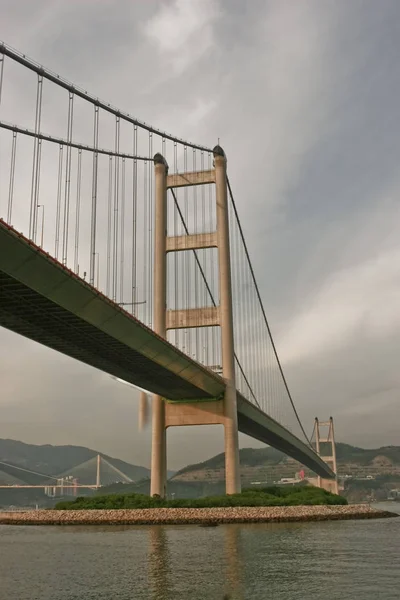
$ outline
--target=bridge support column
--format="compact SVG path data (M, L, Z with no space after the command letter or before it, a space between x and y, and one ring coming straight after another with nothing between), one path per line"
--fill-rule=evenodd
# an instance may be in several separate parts
M155 237L154 256L153 315L154 331L162 337L166 338L166 256L167 212L167 192L166 181L168 166L162 155L156 154L154 158L155 172ZM165 404L163 398L158 395L153 395L152 410L152 446L151 469L151 495L158 495L165 498L166 492L166 439L165 416Z
M316 449L317 454L330 466L335 474L335 479L331 480L323 478L320 476L317 477L317 487L323 488L335 494L339 494L339 489L337 473L336 446L335 441L333 419L331 416L329 421L320 422L318 418L315 418L315 424L314 429L315 433ZM331 451L329 455L321 455L321 443L329 444ZM320 427L328 428L326 436L321 437Z
M225 152L218 145L214 149L214 169L209 171L167 175L168 167L163 157L159 153L154 157L155 169L155 214L154 287L154 331L165 339L167 329L220 326L221 336L222 374L226 384L224 399L205 403L205 406L183 402L178 405L165 404L165 400L155 394L153 401L153 410L151 494L164 497L166 493L166 429L171 426L188 425L224 424L225 452L226 494L240 493L239 453L236 386L235 374L232 296L226 163ZM217 247L218 251L220 306L198 308L166 310L166 253L216 247ZM200 233L177 237L167 237L167 214L166 193L168 188L186 186L201 185L215 183L216 189L216 201L217 231L206 234Z
M216 192L217 235L220 293L220 313L222 364L223 376L227 384L224 401L225 455L226 483L226 494L240 493L241 488L240 480L237 405L234 354L233 315L232 302L231 269L230 254L228 207L227 188L226 157L224 152L220 146L215 146L214 151L214 157Z

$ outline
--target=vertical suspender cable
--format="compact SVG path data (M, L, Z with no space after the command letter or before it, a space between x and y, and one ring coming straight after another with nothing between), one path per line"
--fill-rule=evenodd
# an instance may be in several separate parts
M216 294L214 295L198 257L196 250L193 249L192 252L195 258L196 264L198 267L210 298L213 306L217 306L215 299L215 297L219 297ZM182 212L179 206L175 190L171 187L171 192L173 197L176 210L180 218L183 228L184 234L189 235L189 230ZM244 372L238 357L235 352L235 359L241 372L250 393L256 404L260 407L259 403ZM219 359L220 357L220 345L217 343L216 349ZM183 343L182 347L178 345L182 351L186 352L186 347ZM181 275L180 281L183 282L183 276ZM214 361L212 364L221 364ZM212 330L216 330L215 326ZM187 331L182 329L182 332Z
M1 105L2 95L3 84L4 70L5 56L4 54L0 54L0 103Z
M59 149L58 174L57 194L56 217L55 240L55 258L58 259L59 253L59 246L60 226L61 208L62 186L63 159L63 146L64 145L60 144Z
M115 302L117 298L118 270L118 233L119 229L118 225L119 205L119 157L115 155L114 195L114 204L113 227L113 250L112 289L112 298ZM120 138L120 117L117 115L115 126L115 152L119 154Z
M147 270L149 279L148 287L149 293L148 297L149 311L149 326L152 327L153 319L153 234L153 170L149 167L148 174L149 179L148 184L148 192L149 220L148 218L149 234L148 238L149 244L148 248L149 250L149 255L148 259L149 261ZM148 156L153 156L153 136L152 132L149 132Z
M123 303L124 301L124 246L125 216L125 194L126 182L125 178L126 166L125 158L122 158L121 181L121 222L120 245L120 302Z
M94 151L93 156L92 187L91 225L90 248L90 261L89 276L90 284L94 286L96 257L96 237L97 215L97 202L98 180L98 152ZM94 105L93 147L97 150L98 146L99 130L99 105Z
M40 168L41 148L41 139L34 137L34 147L32 171L31 196L30 216L29 233L29 237L35 242L36 238L37 222L37 209L39 189ZM41 124L42 104L43 76L38 73L36 99L35 122L35 133L36 135L40 133Z
M8 207L7 214L7 223L11 226L12 213L13 195L14 191L15 169L16 158L17 136L17 132L13 131L12 145L11 156L10 173L9 186Z
M145 304L144 305L144 321L147 326L149 323L149 317L148 313L149 307L149 298L147 284L148 280L147 265L147 256L148 252L147 248L148 240L147 222L148 204L147 190L148 186L148 174L147 176L148 169L148 165L147 161L144 162L143 179L143 231L143 280L142 284Z
M253 291L252 282L249 276L249 286L248 305L247 326L249 334L250 341L249 348L249 366L248 377L256 387L257 376L256 378L257 370L257 363L255 355L256 351L255 336L255 321L256 317L254 312ZM257 394L257 388L255 388L256 392Z
M178 284L178 262L180 259L178 252L174 252L173 255L174 288L173 293L173 304L172 308L177 311L179 307ZM176 206L173 206L173 235L174 237L178 236L178 214ZM177 143L174 142L173 159L174 166L173 167L175 175L178 171ZM179 329L174 332L175 340L175 344L180 349L180 344L181 334ZM178 203L178 187L175 191L176 197L176 203Z
M238 345L238 330L237 326L238 320L237 310L238 288L238 263L236 254L238 245L237 244L236 233L232 219L232 212L231 207L228 203L229 227L230 254L231 264L231 271L232 299L233 317L234 339L234 344L235 352ZM236 385L240 388L240 375L238 372L237 363L235 360L235 365Z
M72 140L73 120L74 94L70 92L69 95L68 114L67 131L66 160L65 182L64 203L63 234L63 240L62 261L65 266L67 264L68 246L69 222L70 191L71 173L71 163L72 151L71 144Z
M189 273L190 271L189 256L187 252L184 252L184 276L182 280L184 284L185 301L184 308L188 309L190 305L190 292ZM190 228L190 226L188 219L188 194L189 190L187 186L184 189L184 215L185 221ZM184 338L185 352L190 356L190 329L184 329ZM184 173L188 172L188 167L187 148L185 145L184 150ZM189 228L188 232L191 230Z
M74 271L79 274L79 241L80 219L81 190L82 168L82 151L80 148L78 151L77 178L76 199L75 239L74 267Z
M199 271L196 267L196 265L193 260L194 282L194 307L201 310L202 304L200 295L199 291ZM194 234L198 234L198 203L197 186L193 186L194 203L193 201L194 209L194 228L193 230ZM200 359L200 331L199 327L201 323L200 322L200 310L199 312L199 321L197 322L197 326L195 330L195 355L199 361ZM197 153L195 149L193 149L193 171L196 172L197 170ZM191 287L193 282L190 282ZM198 254L203 255L200 253L196 253ZM190 257L193 259L193 256Z
M107 207L107 255L106 278L106 294L109 298L111 294L111 252L112 230L112 206L113 184L113 157L109 156L108 188Z
M203 364L208 365L208 355L207 355L209 328L203 329L202 350L202 360ZM201 187L201 214L202 218L201 233L206 233L205 224L205 187L203 184ZM202 304L206 307L208 303L207 293L206 286L202 285L203 294L202 297ZM209 249L204 250L204 271L207 272L207 258ZM204 172L204 153L202 150L201 155L201 171Z
M243 344L244 335L243 334L244 330L243 313L244 306L243 299L243 294L244 280L243 282L242 252L241 245L237 242L237 262L238 284L238 329L240 337L241 344ZM245 381L241 372L241 378L243 389L245 389Z
M3 86L4 66L5 58L4 54L0 54L0 105L1 107L2 93ZM10 177L9 198L7 216L7 221L10 225L10 219L8 216L10 205L10 198L11 180L12 162L12 158L11 160ZM13 140L12 144L14 145L14 137ZM14 134L16 132L13 132L13 136Z
M262 378L262 387L261 391L262 395L264 410L266 412L268 412L268 392L267 383L268 379L267 360L267 347L266 330L262 323L262 314L260 314L260 325L259 329L261 352Z
M132 271L132 287L131 291L132 295L132 312L136 317L137 287L137 267L136 263L137 255L137 160L134 158L133 165L132 199L132 263L131 267ZM136 156L137 152L137 126L134 126L133 133L133 155Z
M215 285L214 266L215 257L218 251L218 248L216 252L215 249L210 249L210 279L211 283L210 286L215 298L217 299L215 304L219 304L219 295L218 286L216 289ZM210 358L211 365L217 366L221 366L219 358L216 354L217 338L218 333L216 327L212 327L211 336L211 360ZM210 216L214 214L213 207L213 198L212 189L211 185L208 185L208 208ZM211 155L209 152L208 157L208 170L211 170ZM212 226L212 230L216 229L215 219L213 218Z
M260 332L263 326L262 322L260 322L260 312L259 307L257 301L255 289L253 293L254 302L255 324L255 337L256 355L257 361L256 365L257 371L257 390L256 394L262 403L263 411L264 409L264 395L262 392L262 379L263 381L262 372L262 350L260 340Z

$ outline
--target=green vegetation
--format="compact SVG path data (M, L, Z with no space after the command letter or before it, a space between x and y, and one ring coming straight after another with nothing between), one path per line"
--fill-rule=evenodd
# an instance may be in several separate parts
M343 497L332 494L320 488L304 486L294 486L292 487L269 487L261 489L246 489L240 494L187 499L164 500L158 497L152 497L141 494L114 494L90 497L79 497L74 501L66 501L60 502L54 507L58 510L121 509L168 508L198 508L221 507L236 507L240 506L247 507L313 505L342 505L347 504L347 500Z
M171 497L188 499L195 498L213 496L219 496L225 494L225 480L215 482L199 481L193 481L189 482L183 481L176 481L173 479L168 481L168 492ZM98 491L94 492L95 496L114 494L142 494L150 497L150 478L134 483L117 483L102 487Z

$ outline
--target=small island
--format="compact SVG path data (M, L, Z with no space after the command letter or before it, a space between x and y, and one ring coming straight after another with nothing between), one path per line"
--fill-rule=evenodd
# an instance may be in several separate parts
M165 499L138 494L113 494L88 497L79 497L72 501L60 501L53 510L42 510L19 512L0 512L0 524L40 525L99 524L105 525L176 524L192 524L213 526L225 523L245 523L290 522L332 520L381 518L399 516L394 513L376 510L369 505L348 505L347 500L342 497L312 486L281 487L277 486L259 489L245 489L239 494L189 499Z
M84 510L103 509L107 510L120 509L196 508L239 507L265 507L323 505L348 505L347 500L343 497L313 486L300 485L296 486L274 486L263 488L251 488L245 489L239 494L191 498L163 499L157 496L152 497L144 494L131 493L123 494L111 494L88 497L79 497L72 501L63 501L56 504L55 510Z

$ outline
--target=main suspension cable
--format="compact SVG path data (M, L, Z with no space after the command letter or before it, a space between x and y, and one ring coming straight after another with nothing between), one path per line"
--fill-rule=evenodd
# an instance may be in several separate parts
M188 147L206 151L212 150L203 146L190 143L162 131L144 122L138 120L130 115L103 101L87 93L88 92L71 83L39 64L2 42L0 42L0 53L7 56L22 65L35 72L43 78L45 78L59 86L106 111L121 119L166 139L184 144Z
M243 245L253 281L265 324L267 328L271 343L278 366L286 391L296 417L298 423L309 445L311 446L311 442L304 429L296 408L284 374L283 370L272 335L271 330L266 315L252 265L239 218L231 187L228 176L227 178L228 190L238 225Z
M140 156L135 154L121 153L122 152L117 153L112 150L94 147L72 141L68 142L64 139L33 131L28 129L19 127L15 125L0 121L0 129L4 129L42 140L65 146L69 145L74 148L98 154L110 156L117 156L121 158L130 159L136 161L146 161L153 160L148 157Z

